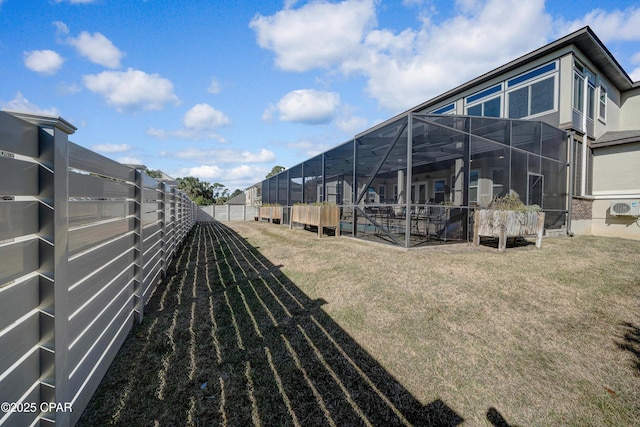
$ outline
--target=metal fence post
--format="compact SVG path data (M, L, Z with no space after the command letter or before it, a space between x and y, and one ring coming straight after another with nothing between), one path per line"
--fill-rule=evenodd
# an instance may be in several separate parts
M69 292L68 267L69 251L68 247L69 159L68 135L74 132L76 128L59 118L32 117L22 117L39 126L40 160L42 165L40 169L40 191L38 197L40 201L40 270L41 314L40 324L41 348L41 402L69 403L72 397L67 387L70 368L67 362L69 340L68 335ZM71 415L65 412L53 413L41 413L42 425L71 426Z
M167 231L166 208L167 201L166 196L167 187L165 183L159 181L158 188L160 192L161 200L160 220L161 222L161 246L162 268L162 277L165 278L167 274L168 265L167 246Z
M135 169L135 196L134 207L135 211L134 215L135 219L135 263L134 298L134 308L135 318L138 323L142 323L144 306L143 297L144 288L143 284L144 280L144 274L143 269L144 263L142 218L143 196L143 178L141 170Z

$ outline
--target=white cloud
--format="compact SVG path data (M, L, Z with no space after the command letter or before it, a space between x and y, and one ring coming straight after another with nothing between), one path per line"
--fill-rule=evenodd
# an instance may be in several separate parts
M207 92L213 94L219 94L221 91L221 87L219 83L216 78L212 78L212 79L208 87Z
M222 168L216 165L204 165L181 169L171 175L178 177L193 176L205 181L210 182L220 181L231 191L237 188L244 189L258 182L262 181L268 172L267 168L258 167L241 164L235 167L227 169Z
M21 92L17 92L13 100L6 102L0 102L0 107L4 110L8 110L17 111L36 114L40 114L58 117L60 116L60 112L55 108L43 109L32 103L25 98Z
M273 152L264 148L257 152L251 152L247 150L219 149L204 150L204 149L191 148L186 150L176 153L176 157L184 159L197 160L201 163L269 163L275 161L276 156Z
M168 138L169 134L165 130L156 128L150 128L146 131L147 135L160 139L164 139Z
M226 126L232 123L231 119L227 115L208 104L202 103L196 105L187 111L183 117L183 127L177 130L169 131L156 128L149 128L146 134L161 139L165 139L171 136L186 139L196 140L209 139L215 139L223 143L227 142L224 137L217 134L216 129L220 127Z
M59 21L54 21L53 24L56 28L56 31L58 35L67 35L69 34L69 30L67 25L63 22Z
M148 74L142 71L130 69L126 71L107 71L97 74L83 76L83 81L87 89L105 98L106 102L120 112L142 110L161 110L166 103L179 104L179 99L173 92L173 83L157 74Z
M548 36L552 31L552 19L545 11L544 0L461 0L456 3L457 15L438 23L433 23L429 17L438 13L431 2L424 2L419 15L422 28L406 28L398 32L372 28L376 21L374 1L346 0L338 3L323 1L308 3L298 8L285 9L269 17L257 16L250 25L256 32L259 46L274 51L276 64L282 69L294 71L305 71L316 68L329 68L329 72L339 71L346 75L357 74L367 78L367 92L383 107L396 112L410 107L426 100L469 79L486 72L548 42ZM265 118L274 113L274 108L265 112ZM420 6L420 2L410 1L411 6Z
M394 111L403 110L426 100L469 79L488 71L545 43L551 28L551 19L544 9L544 2L540 0L521 2L514 0L489 0L458 3L465 13L438 24L427 25L416 31L408 29L396 35L385 31L369 33L365 43L365 54L341 65L344 73L357 71L368 77L367 92L382 105Z
M93 146L92 145L92 150L104 153L114 153L129 151L132 147L128 144L98 144Z
M275 52L277 66L285 70L296 71L305 71L318 67L329 67L349 57L359 50L366 29L375 23L374 0L348 0L337 3L318 1L308 3L297 9L292 9L293 3L289 3L287 8L271 16L256 15L249 25L257 34L257 41L260 46Z
M589 25L594 31L604 42L620 41L640 41L640 7L636 6L623 10L618 9L608 12L602 9L596 9L589 12L582 18L569 22L561 22L559 26L565 34L583 27Z
M287 148L300 152L304 157L309 158L324 152L334 145L324 143L320 143L312 141L306 140L301 140L293 142L287 144Z
M61 95L69 95L80 92L83 88L81 86L75 83L67 84L65 82L61 82L57 85L56 90L56 92Z
M343 106L340 112L335 121L336 126L342 131L350 135L353 135L362 131L369 127L368 121L364 118L358 117L354 115L354 109L349 106Z
M35 72L47 75L55 74L63 64L64 60L57 52L50 50L37 50L35 51L24 52L24 63L27 68Z
M202 130L213 129L230 124L231 120L222 112L207 104L202 103L196 105L186 112L183 119L183 123L186 128L196 130Z
M272 106L264 113L263 118L268 119L273 110L278 112L281 121L310 124L322 124L330 122L333 118L340 103L340 98L339 94L332 92L317 91L312 89L303 89L290 92L280 99L276 106Z
M93 34L84 31L76 38L71 37L66 41L76 48L79 54L87 58L93 63L109 68L121 68L120 61L124 55L111 41L102 34L97 32Z

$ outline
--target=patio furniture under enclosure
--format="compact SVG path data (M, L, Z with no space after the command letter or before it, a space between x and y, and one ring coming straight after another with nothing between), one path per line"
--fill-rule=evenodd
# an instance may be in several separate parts
M286 207L299 203L332 203L340 206L340 233L349 236L380 241L404 247L412 247L436 242L469 241L473 239L473 211L477 208L486 208L494 197L516 192L526 205L538 205L546 212L545 229L559 229L565 225L568 199L567 135L564 131L538 121L465 116L406 113L395 120L358 135L353 139L263 181L261 201Z

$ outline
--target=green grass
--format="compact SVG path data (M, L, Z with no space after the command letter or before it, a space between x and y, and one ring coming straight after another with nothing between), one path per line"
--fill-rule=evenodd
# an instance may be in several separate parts
M173 275L159 286L147 309L144 323L133 330L81 419L80 425L407 425L508 425L639 426L640 420L640 242L596 237L546 238L540 250L528 245L509 249L502 254L487 246L454 245L405 251L346 238L317 238L314 233L263 223L197 225L173 266Z

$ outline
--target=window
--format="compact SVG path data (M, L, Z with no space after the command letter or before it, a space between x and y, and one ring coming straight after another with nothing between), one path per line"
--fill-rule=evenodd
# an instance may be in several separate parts
M576 70L574 73L574 77L573 81L574 83L573 104L573 108L580 113L584 113L584 82L585 78Z
M452 103L448 105L433 111L429 114L454 114L455 112L455 103Z
M588 118L593 120L595 117L595 86L590 82L589 82L587 91L588 93L587 114Z
M385 185L379 185L378 189L378 193L380 201L380 203L383 203L385 199L386 187Z
M552 76L512 91L508 95L509 118L522 118L554 110L555 90L555 77Z
M443 179L439 180L435 180L434 183L434 198L435 198L434 202L437 203L441 203L445 201L445 195L446 181Z
M473 170L470 172L469 183L469 191L468 204L477 203L478 199L478 190L479 174L479 170Z
M502 92L502 84L500 84L481 91L466 98L467 110L467 115L475 116L494 117L501 117L501 103L502 97L500 96L489 98L491 96Z
M600 120L605 121L606 119L607 96L607 89L605 85L601 83L600 82L599 91L599 116Z

